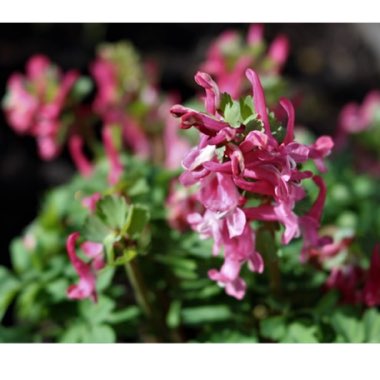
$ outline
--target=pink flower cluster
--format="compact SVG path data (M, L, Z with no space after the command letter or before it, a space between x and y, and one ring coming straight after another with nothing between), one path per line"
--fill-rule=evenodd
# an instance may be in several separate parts
M46 160L49 160L57 156L61 148L62 143L61 139L65 133L61 117L71 90L79 75L76 71L70 71L63 75L56 66L52 64L47 57L41 55L37 55L30 58L26 66L26 76L19 73L12 74L7 83L8 91L5 101L4 108L8 122L16 132L33 136L37 141L40 157Z
M248 32L245 44L241 43L240 36L238 32L230 30L225 32L213 43L208 51L206 62L201 66L201 70L207 72L213 76L218 84L221 92L226 92L235 98L243 95L244 75L247 68L254 67L261 74L274 75L278 74L287 60L289 49L288 39L283 35L279 35L270 45L266 55L264 55L265 45L263 37L264 31L262 25L251 25Z
M373 250L370 267L366 270L355 264L348 264L334 268L331 272L326 284L326 289L337 289L341 294L341 299L343 303L354 304L363 304L369 307L380 306L380 246L378 243Z
M339 117L338 127L340 132L347 134L353 134L361 132L369 129L376 119L380 120L380 91L371 91L365 98L361 106L353 102L346 105L342 110Z
M172 96L160 98L156 84L156 70L154 64L141 65L145 70L140 69L140 64L127 45L107 46L100 50L97 60L90 66L97 85L97 94L93 106L94 111L101 117L104 124L109 125L120 125L125 143L139 156L145 158L152 158L153 152L157 145L152 137L155 131L149 131L150 125L156 125L159 121L163 126L162 138L164 144L163 160L166 167L170 169L177 169L181 158L190 148L186 141L178 136L178 127L175 120L169 117L169 109L172 104ZM130 108L139 103L145 110L141 115L134 115Z
M125 111L126 106L131 102L133 93L139 92L141 84L137 82L130 88L123 84L127 81L121 76L122 62L118 62L118 56L112 53L112 49L106 49L107 54L100 53L97 59L91 66L91 72L97 84L97 95L94 101L94 111L101 116L104 124L120 124L121 126L124 138L131 147L133 151L143 157L149 156L150 148L149 140L142 127L134 118L128 115ZM152 100L154 101L157 95L155 91ZM140 81L139 77L134 80Z
M103 268L105 265L104 259L103 244L87 241L81 244L80 247L86 257L90 259L88 263L79 258L76 251L77 240L81 237L78 232L75 232L70 234L66 243L66 247L69 258L73 266L80 278L78 284L70 286L67 291L68 298L73 299L79 299L90 298L95 302L97 301L96 282L96 272Z
M365 98L361 105L352 102L343 107L340 113L338 123L338 128L336 136L336 141L338 149L343 149L346 145L351 135L359 135L351 140L354 152L353 156L355 165L358 171L367 173L375 177L380 177L380 164L378 158L378 154L379 148L377 138L372 134L377 131L380 124L380 91L371 91ZM371 130L372 135L366 133Z
M277 141L271 129L270 120L262 86L258 76L252 69L246 69L246 75L252 86L255 117L261 127L251 130L243 123L234 128L226 121L221 108L221 97L219 87L208 74L199 71L195 77L196 82L205 90L205 114L179 105L172 106L171 112L174 116L181 119L181 128L195 127L200 133L200 144L192 149L183 160L184 171L179 180L186 186L199 185L198 198L205 209L204 213L190 213L187 218L193 229L199 233L202 238L210 238L214 239L213 254L217 255L224 247L224 263L220 270L214 269L209 270L209 277L225 287L226 293L238 299L242 299L246 291L246 283L240 276L240 270L245 263L251 271L262 273L264 269L264 263L261 255L256 249L256 235L251 222L277 222L285 227L281 242L286 245L294 238L304 235L305 239L303 252L308 251L313 244L320 244L317 233L324 204L325 194L325 187L322 179L311 172L300 170L300 164L312 159L320 171L325 170L323 159L330 153L333 146L332 138L325 136L319 137L314 144L307 146L294 141L294 110L290 101L282 99L280 103L288 115L285 138L281 141ZM294 208L297 202L305 198L306 193L301 184L306 178L312 178L321 191L312 208L306 215L301 216L295 215ZM248 205L251 200L261 202L255 206Z

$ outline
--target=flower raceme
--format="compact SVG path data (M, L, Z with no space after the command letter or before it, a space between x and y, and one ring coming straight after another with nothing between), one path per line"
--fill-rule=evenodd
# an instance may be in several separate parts
M233 98L238 97L243 94L245 70L251 67L255 67L261 74L272 75L278 74L281 70L287 59L289 50L289 44L287 38L283 35L279 35L270 45L265 56L265 43L263 38L264 30L263 25L251 25L247 34L246 41L243 42L238 32L232 30L224 32L211 46L208 51L206 61L201 65L201 70L207 72L213 76L218 84L221 91L229 93Z
M218 86L209 75L203 72L198 72L194 79L205 91L205 113L178 105L171 107L171 113L181 120L181 128L186 129L193 127L200 131L200 142L182 159L184 171L179 180L186 186L198 185L198 198L205 209L204 213L190 213L187 218L192 228L200 234L201 238L212 238L214 242L213 254L217 255L224 247L224 264L220 270L213 269L209 270L209 277L225 287L226 293L238 299L243 298L246 290L246 283L240 276L240 270L245 263L251 271L262 273L264 269L264 262L260 252L256 248L256 233L252 222L258 223L263 222L278 223L284 227L281 242L286 245L293 239L303 234L305 238L303 253L304 258L314 244L322 244L318 238L318 232L325 199L326 188L321 177L300 168L306 161L313 160L318 170L322 172L326 170L323 160L333 149L333 140L327 136L320 137L311 145L304 145L295 141L294 136L295 113L291 101L282 98L280 103L288 117L285 129L279 124L273 113L268 113L264 93L259 77L255 71L247 68L246 75L253 89L253 96L235 99L220 91ZM294 211L296 204L307 196L301 182L306 179L312 179L319 190L319 195L307 214L299 216Z
M26 76L19 73L13 74L9 79L7 84L8 92L4 102L4 110L9 123L15 131L21 134L25 134L30 135L36 138L40 155L42 159L49 160L55 158L61 149L63 131L67 126L63 125L61 117L70 92L78 78L79 74L75 71L70 71L63 75L58 68L50 62L48 58L42 55L35 55L28 60L26 67Z

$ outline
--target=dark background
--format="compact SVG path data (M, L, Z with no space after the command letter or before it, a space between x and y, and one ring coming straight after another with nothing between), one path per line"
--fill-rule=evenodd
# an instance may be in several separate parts
M0 92L3 97L7 78L14 71L23 71L26 60L34 53L44 53L64 69L77 68L86 74L89 63L94 59L96 45L101 42L127 39L133 42L144 58L155 58L162 71L161 85L163 90L179 89L184 99L193 93L193 76L199 64L205 58L205 50L212 39L228 28L246 31L248 26L243 24L16 24L1 24L0 29ZM267 24L265 30L265 37L269 41L278 33L287 33L291 46L290 56L283 74L296 83L302 91L310 96L310 105L297 113L298 124L310 126L316 133L333 132L340 107L350 100L361 100L368 91L380 86L379 58L380 40L380 25L340 24ZM32 138L17 136L7 125L1 112L0 121L0 194L1 264L9 264L8 246L12 238L20 234L22 230L36 215L41 197L47 188L64 182L73 174L73 167L66 153L53 162L43 162L38 158L35 143Z

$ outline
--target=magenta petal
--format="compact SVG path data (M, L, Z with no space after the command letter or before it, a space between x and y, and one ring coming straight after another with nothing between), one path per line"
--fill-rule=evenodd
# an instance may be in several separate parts
M70 234L67 240L66 245L67 252L70 260L73 266L80 278L78 285L73 285L68 288L68 297L75 299L90 298L96 301L97 296L95 286L95 276L89 264L84 263L76 254L76 243L80 236L78 232L73 232L75 233Z
M261 273L263 273L264 269L264 262L262 256L257 252L253 252L249 258L248 265L249 269L254 272Z
M251 83L253 88L253 93L255 109L258 114L263 122L264 128L267 135L271 142L275 141L272 135L267 111L264 93L260 80L256 72L251 69L246 69L246 75L248 79Z
M263 39L264 29L263 25L261 24L251 24L248 31L247 40L248 44L253 45L255 45L261 43Z
M213 211L218 212L230 211L238 205L239 199L239 194L233 181L231 176L226 174L220 173L212 173L206 178L201 181L200 198L203 205L208 209Z
M283 97L280 101L281 106L284 108L288 116L288 120L287 124L286 135L283 142L284 144L288 144L294 141L294 131L295 115L294 108L292 104L288 99L284 98Z
M112 134L110 128L105 126L102 131L103 141L106 154L110 165L110 169L108 177L108 180L111 185L115 185L119 180L122 174L123 170L123 166L119 157L119 153L114 145L112 138Z
M84 197L82 200L82 205L87 208L90 212L94 212L96 210L96 206L97 202L101 199L101 194L97 192L91 195L92 196Z
M91 175L93 170L93 166L91 162L87 158L84 154L83 149L83 144L84 142L82 137L78 135L72 135L69 140L69 150L72 158L77 168L83 177L87 177Z
M247 153L255 148L265 149L268 144L268 136L265 134L259 131L254 130L256 131L253 131L249 132L244 141L240 144L239 148L243 153Z
M195 79L196 83L204 88L206 92L205 106L207 112L213 115L215 115L220 103L220 96L219 89L217 85L207 73L201 72L196 72Z
M245 214L241 209L237 207L234 211L229 213L226 217L228 231L229 233L229 237L232 238L238 236L239 236L243 233L245 226L246 222L246 218Z
M269 49L268 56L277 64L278 70L283 66L287 59L289 51L289 43L287 37L283 35L280 35L273 41Z
M93 269L98 270L102 269L105 265L105 263L103 259L104 252L103 251L103 245L99 243L88 241L82 243L80 247L83 251L87 257L93 259L92 263Z

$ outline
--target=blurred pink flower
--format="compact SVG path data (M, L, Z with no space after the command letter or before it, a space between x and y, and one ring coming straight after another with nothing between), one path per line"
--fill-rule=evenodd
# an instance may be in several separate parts
M123 172L123 165L120 159L119 153L114 144L112 134L111 128L109 126L105 126L102 131L102 135L103 139L104 147L109 164L109 168L108 181L110 185L115 185L119 180Z
M80 236L79 232L74 232L67 237L66 247L69 258L74 268L79 276L79 280L78 284L70 286L67 291L67 294L70 299L80 299L89 298L95 302L97 301L96 282L96 271L104 267L103 254L103 247L101 244L92 242L86 242L81 245L81 248L87 257L92 259L90 263L86 263L77 256L76 249L76 243Z
M63 142L60 136L64 135L61 130L69 126L63 124L60 118L63 111L70 92L79 75L76 71L70 71L63 75L58 68L50 62L47 57L40 55L35 55L27 62L26 69L26 75L15 73L9 79L7 85L7 95L5 99L4 108L6 116L10 125L17 133L30 135L36 138L41 158L48 160L55 158L59 154Z
M283 35L278 36L271 44L267 52L265 50L265 42L263 38L264 30L263 25L256 25L254 24L249 27L245 43L241 38L240 34L232 29L221 34L209 48L206 61L201 65L200 69L211 74L215 79L221 92L225 92L231 95L234 100L244 94L244 75L247 68L254 67L260 74L271 75L277 75L285 64L289 53L289 43L287 38Z

